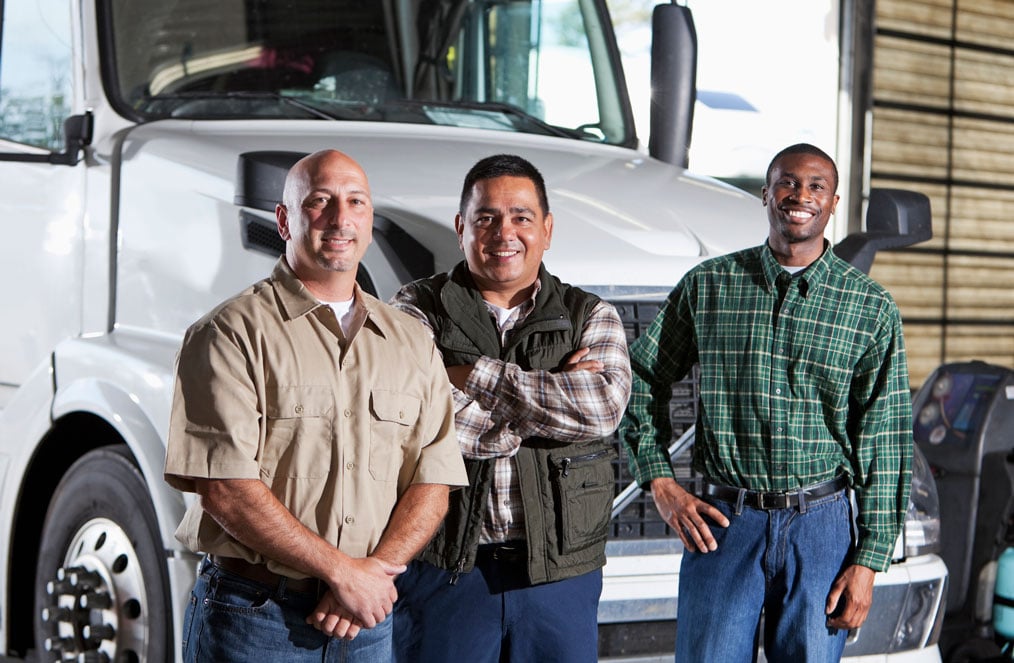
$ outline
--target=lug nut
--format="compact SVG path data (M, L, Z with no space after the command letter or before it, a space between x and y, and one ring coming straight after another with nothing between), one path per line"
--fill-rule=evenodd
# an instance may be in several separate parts
M80 569L72 571L69 575L69 581L71 585L76 587L93 588L101 586L102 582L102 577L96 572Z
M103 624L99 625L85 625L82 630L82 636L87 640L94 640L98 641L105 640L112 640L115 636L115 629L109 624Z
M44 644L45 650L51 652L61 652L65 650L73 650L75 646L74 640L71 638L50 637L45 639Z
M57 622L70 620L73 614L72 610L66 607L58 606L49 607L43 608L41 615L44 622Z
M58 581L48 581L46 585L46 591L50 596L69 595L73 595L77 593L76 588L66 581L62 580Z
M90 592L80 596L78 600L78 604L81 609L90 610L88 609L103 610L109 609L112 605L112 599L110 595L104 592L100 593Z

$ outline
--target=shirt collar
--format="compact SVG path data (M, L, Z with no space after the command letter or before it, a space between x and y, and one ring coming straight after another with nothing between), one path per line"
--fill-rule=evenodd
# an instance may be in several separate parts
M519 304L510 316L506 321L501 331L515 326L521 321L527 318L535 308L536 304L536 299L541 289L541 281L538 277L534 283L533 290L529 298ZM494 312L494 305L486 301L486 305L496 320L496 316Z
M803 285L800 292L805 296L814 287L820 284L826 277L831 268L831 263L835 258L829 242L825 239L823 252L820 257L796 275L790 275L775 258L767 242L761 247L760 260L768 291L776 289L780 280L790 280L797 277Z
M304 316L320 306L327 306L314 297L295 274L287 262L286 258L281 256L273 269L272 278L285 320L292 320ZM382 305L380 301L364 292L356 282L354 288L354 310L355 320L351 329L357 329L370 323L380 334L386 336L385 332L386 322L383 317L377 314L377 307ZM365 316L361 326L359 320Z

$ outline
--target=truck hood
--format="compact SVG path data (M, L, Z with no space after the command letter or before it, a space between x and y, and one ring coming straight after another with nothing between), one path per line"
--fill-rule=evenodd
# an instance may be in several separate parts
M128 134L122 146L123 171L122 214L130 211L134 202L151 204L150 181L161 179L160 204L177 205L196 194L215 199L221 205L233 205L238 154L251 151L311 152L332 147L349 154L363 166L370 181L376 212L401 226L434 253L437 270L444 270L462 257L452 232L464 175L477 160L495 153L516 153L530 160L544 175L554 219L554 242L544 258L547 268L565 281L615 296L646 291L667 292L688 268L706 258L762 242L767 233L766 217L757 198L732 187L655 160L635 150L575 140L501 132L429 126L311 121L167 121L139 126ZM186 170L186 175L171 178L181 183L175 192L166 175L141 172L157 165Z

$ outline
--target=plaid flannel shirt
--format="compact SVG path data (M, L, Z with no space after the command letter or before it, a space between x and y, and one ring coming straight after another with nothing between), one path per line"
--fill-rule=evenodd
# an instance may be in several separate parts
M829 479L843 471L849 475L858 501L858 546L853 562L880 571L887 569L907 508L911 477L912 427L909 383L900 316L892 297L878 284L825 249L823 256L793 278L776 260L766 245L706 261L687 274L669 297L645 335L632 344L630 352L634 375L632 393L621 435L629 446L631 467L640 484L674 474L666 451L672 435L668 409L672 383L682 378L696 361L701 367L699 414L693 457L694 469L715 482L754 490L786 491Z

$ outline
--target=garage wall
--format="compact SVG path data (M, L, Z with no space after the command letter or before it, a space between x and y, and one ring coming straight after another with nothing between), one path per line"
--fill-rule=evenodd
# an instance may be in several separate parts
M930 196L933 215L934 239L917 247L878 254L871 274L895 295L903 314L913 387L918 387L935 367L944 362L976 359L1014 367L1014 3L1009 0L876 0L870 186L914 189Z

